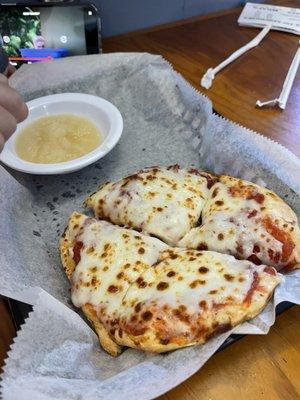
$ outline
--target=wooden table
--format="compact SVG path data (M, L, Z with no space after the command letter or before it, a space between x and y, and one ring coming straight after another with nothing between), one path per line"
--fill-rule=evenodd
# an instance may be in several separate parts
M285 112L276 108L264 109L255 108L256 99L270 99L278 96L288 68L297 48L299 37L281 32L270 32L258 48L252 50L229 66L216 77L212 88L207 91L199 87L199 81L208 68L215 66L236 49L251 39L258 33L257 29L239 27L236 22L241 8L227 11L163 26L106 39L103 44L104 52L129 51L142 51L163 55L195 88L204 92L212 101L215 110L222 115L281 143L300 157L300 72L298 74ZM295 306L278 317L268 336L248 336L213 356L199 372L182 384L160 398L162 400L253 400L259 399L274 400L295 400L300 398L300 306ZM299 6L299 1L282 1L275 4Z
M253 28L239 27L236 21L242 9L238 8L227 11L202 17L195 18L168 25L110 38L104 40L103 47L105 52L126 51L143 51L162 55L197 89L205 93L212 101L215 110L222 115L251 129L259 132L279 142L300 156L300 72L298 74L285 111L276 108L260 109L255 107L257 99L267 100L277 97L280 93L284 79L297 48L299 39L296 35L274 31L270 32L257 48L252 49L217 75L210 90L201 89L199 81L208 68L216 66L235 50L249 41L259 33L258 29ZM300 1L277 1L276 4L300 6Z

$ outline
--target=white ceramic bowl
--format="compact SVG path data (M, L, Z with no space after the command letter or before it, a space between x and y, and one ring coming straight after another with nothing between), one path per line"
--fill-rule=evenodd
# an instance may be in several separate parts
M107 154L117 143L121 136L123 128L123 119L118 109L111 103L99 97L86 94L74 93L64 93L38 98L27 103L29 114L26 120L19 124L15 132L6 143L3 150L0 154L0 161L13 169L24 172L34 174L59 174L66 173L78 170L98 160ZM18 156L15 150L15 141L23 128L37 118L55 114L72 114L85 117L92 121L98 128L101 133L103 140L99 146L89 153L76 159L65 162L50 164L42 164L29 162L22 159Z

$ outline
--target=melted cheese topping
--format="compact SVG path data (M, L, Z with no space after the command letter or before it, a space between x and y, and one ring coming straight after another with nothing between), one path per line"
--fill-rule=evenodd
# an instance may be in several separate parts
M255 315L265 303L277 284L280 282L280 278L272 268L263 266L258 267L249 262L236 260L231 256L224 255L213 252L200 252L193 250L175 250L166 250L162 255L162 261L153 268L144 271L136 282L130 286L122 303L120 326L127 334L135 336L143 335L155 337L162 345L173 341L189 343L194 340L204 340L219 326L226 323L228 329L249 315Z
M226 330L240 322L257 314L265 304L276 285L280 282L280 278L272 268L264 266L257 267L252 262L236 260L234 257L209 251L183 250L169 247L159 240L128 229L117 227L106 222L75 213L71 218L67 232L62 239L63 243L68 243L67 253L70 260L74 260L75 266L70 275L72 284L72 300L75 306L91 305L97 313L98 318L117 343L140 347L154 351L165 351L167 344L178 347L205 341L214 333Z
M151 168L126 178L118 182L106 184L100 191L91 196L86 203L93 208L98 217L107 219L116 224L129 226L160 238L169 244L181 247L203 250L212 250L234 255L241 259L249 259L257 264L264 263L275 266L279 269L285 266L296 266L300 261L300 232L296 216L287 204L272 192L252 183L228 176L217 177L194 170L183 170L174 166L167 168ZM202 216L202 226L196 226L200 218Z
M123 179L115 183L106 184L96 193L86 200L86 204L92 208L98 217L107 219L116 224L129 226L160 238L169 244L174 245L197 223L209 191L208 184L209 174L203 173L203 177L197 170L183 170L176 166L166 168L151 168Z
M205 301L206 307L210 308L217 304L234 303L242 303L251 287L253 280L253 271L263 271L264 266L256 267L252 262L237 260L234 257L209 251L201 252L193 250L185 250L176 249L165 251L162 255L162 261L153 268L145 271L139 277L147 284L144 288L137 282L131 285L125 296L123 303L126 314L128 305L134 305L138 302L150 302L155 301L168 304L172 308L184 305L190 313L201 309L200 302ZM273 286L274 280L272 277L265 289L269 291Z
M157 239L151 237L147 237L135 231L114 226L104 221L100 221L86 217L81 223L82 229L76 237L75 247L77 243L82 243L79 261L72 276L72 300L75 306L79 307L88 303L104 310L112 317L120 307L122 298L123 298L129 286L144 270L148 268L157 261L160 251L168 247ZM74 258L74 246L70 253Z
M202 226L193 229L179 242L179 246L183 247L213 250L234 255L242 259L249 259L257 264L262 263L275 266L279 268L290 263L300 261L299 253L300 245L300 234L296 216L289 206L276 195L270 191L248 182L225 176L220 176L219 181L211 189L207 200L202 211Z

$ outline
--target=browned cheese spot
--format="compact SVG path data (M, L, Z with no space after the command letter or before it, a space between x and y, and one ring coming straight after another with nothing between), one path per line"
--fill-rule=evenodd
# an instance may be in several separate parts
M224 237L223 233L219 233L218 235L218 239L221 240L225 239L224 238Z
M152 181L156 179L157 179L155 175L149 175L145 178L149 181Z
M208 245L204 242L202 242L198 245L197 249L200 250L208 250Z
M198 269L199 273L204 274L208 272L209 270L210 269L204 266L203 266Z
M215 289L216 290L213 290L209 291L209 294L213 295L217 293L219 291Z
M189 208L194 208L193 201L191 198L186 198L184 202L184 205Z
M237 280L242 283L243 282L245 281L245 278L241 277Z
M220 200L219 200L214 203L218 206L220 206L224 205L224 201Z
M162 282L164 281L160 282L159 282L156 287L157 289L157 290L161 291L167 289L169 286L170 285L166 282Z
M205 310L207 309L207 302L204 300L203 300L199 302L199 307L200 307Z
M118 278L116 279L122 279L124 276L124 272L119 272L116 277Z
M143 279L144 278L140 277L138 278L137 278L136 282L139 288L144 288L148 285L147 284Z
M138 313L141 311L141 302L140 302L136 304L134 308L135 312Z
M119 287L114 285L110 285L107 290L109 293L117 293L119 291Z
M224 274L224 278L228 281L230 282L234 280L234 276L229 274Z
M94 276L91 281L91 285L94 286L95 286L101 282L97 279L98 278Z
M139 255L140 254L144 254L145 253L145 249L142 247L141 246L138 250Z
M253 253L259 253L260 252L260 248L259 245L255 244L253 247Z
M167 274L168 277L173 277L176 273L173 271L169 271Z
M95 249L94 248L93 246L92 246L88 248L86 252L88 254L89 254L93 253Z
M217 188L215 188L212 193L212 198L215 198L217 196L219 189Z
M163 210L163 208L162 207L158 207L155 209L159 212L162 212Z
M192 261L196 260L196 257L189 257L189 261Z
M144 321L148 321L151 320L153 315L151 311L145 311L141 316Z
M178 255L174 253L170 253L169 257L172 259L177 259L178 257Z
M189 287L193 289L195 288L199 285L205 285L206 283L206 281L204 280L193 280L195 281L191 282L189 286L191 286Z

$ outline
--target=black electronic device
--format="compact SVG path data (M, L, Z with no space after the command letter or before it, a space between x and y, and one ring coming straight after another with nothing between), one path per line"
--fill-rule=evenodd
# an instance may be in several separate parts
M24 63L32 63L70 56L88 54L95 54L101 52L101 32L100 15L96 7L92 4L72 3L55 2L28 4L1 4L0 13L0 43L7 55L11 64L18 67Z

